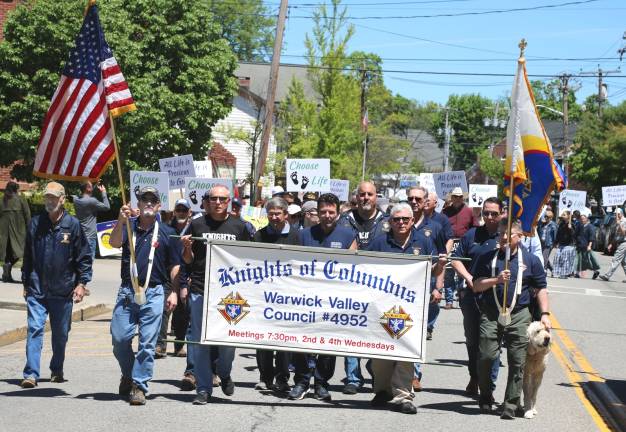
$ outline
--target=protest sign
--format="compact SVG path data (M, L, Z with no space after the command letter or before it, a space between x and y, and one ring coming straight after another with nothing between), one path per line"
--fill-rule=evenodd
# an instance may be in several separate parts
M349 201L350 197L349 198L350 193L349 188L349 180L330 179L330 192L337 196L340 201Z
M436 193L435 185L432 173L420 173L419 178L419 185L427 189L431 194L432 192ZM445 202L443 198L445 197L438 196L438 200L437 205L435 209L438 213L441 211Z
M626 185L620 186L602 187L602 206L622 206L626 200Z
M159 191L162 209L169 209L169 181L168 174L164 172L136 171L130 171L131 208L138 208L138 194L141 188L148 186L154 187Z
M258 230L268 225L268 221L267 214L265 208L249 206L249 205L242 206L240 215L242 219L249 222Z
M416 174L401 174L399 182L399 187L404 189L417 186L419 183L419 176Z
M388 254L256 243L244 243L213 240L208 243L205 289L205 304L201 340L205 344L374 358L413 362L425 360L425 338L430 288L431 259L403 254Z
M212 167L212 162L205 160L203 161L195 161L193 162L195 173L195 177L204 178L213 178Z
M436 194L437 192L438 197L445 200L450 192L456 187L460 187L466 195L468 192L468 188L464 171L448 171L450 172L434 173L433 178Z
M317 192L330 192L330 163L329 159L286 159L286 181L287 185L286 192L306 192L310 191Z
M196 175L194 166L193 155L183 155L163 159L159 159L159 163L161 172L167 172L169 176L169 189L178 189L185 186L185 177L195 177Z
M587 191L568 190L564 190L560 193L559 200L558 211L558 215L561 215L563 211L568 210L572 212L576 210L580 211L581 213L585 211L586 206L585 205Z
M117 222L116 220L112 221L102 222L96 224L97 232L98 248L100 256L103 257L115 255L121 255L123 249L119 248L113 248L109 242L111 233Z
M482 207L484 200L491 197L497 197L497 185L471 184L469 186L469 207Z
M227 187L230 191L230 196L233 197L233 183L231 179L211 178L200 178L196 177L192 178L185 178L185 198L190 202L192 211L197 212L201 211L202 197L205 193L215 186L220 185Z

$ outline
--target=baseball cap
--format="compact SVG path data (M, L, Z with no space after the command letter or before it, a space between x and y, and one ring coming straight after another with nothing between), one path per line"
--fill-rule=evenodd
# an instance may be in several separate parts
M64 186L57 182L49 182L46 186L43 195L52 195L58 197L64 196L65 195L65 191Z
M317 210L317 201L306 201L302 206L301 208L303 212L308 212L312 210Z
M192 208L188 200L183 198L179 198L175 203L175 208L179 206L183 206L188 209Z
M287 210L289 215L295 215L301 212L301 207L295 204L290 204Z
M144 186L144 187L140 189L138 196L140 200L143 200L145 195L151 195L155 197L156 201L156 202L160 202L160 196L159 192L155 187L149 186Z
M304 194L303 199L304 202L311 201L317 201L317 194L314 192L308 192Z
M284 193L285 192L283 188L283 187L280 186L278 185L273 187L271 193L272 191L272 196L273 196Z

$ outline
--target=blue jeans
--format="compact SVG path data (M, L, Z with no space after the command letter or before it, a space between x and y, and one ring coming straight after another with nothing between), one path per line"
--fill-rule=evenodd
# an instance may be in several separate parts
M197 392L205 392L210 396L212 393L212 379L213 375L211 345L195 345L193 349L193 360L194 374L196 378L197 388ZM204 296L196 293L190 293L188 299L190 306L190 340L198 342L201 340L202 325L204 306ZM218 346L218 360L216 366L217 375L221 378L230 378L235 352L235 347Z
M356 357L344 357L344 366L346 375L345 384L352 384L358 387L362 386L364 382L364 379L361 372L360 363L360 358Z
M163 285L159 285L146 289L146 303L142 305L134 304L134 290L128 286L121 286L119 290L111 321L111 329L113 352L120 366L123 377L132 378L133 382L144 392L148 392L148 383L153 375L155 350L161 323L164 299ZM132 342L137 326L139 335L138 348L136 356L132 348Z
M50 370L54 375L62 373L65 355L65 350L71 325L71 320L73 301L62 299L37 299L32 296L26 296L27 308L27 321L26 364L23 371L23 377L38 380L40 376L40 364L46 318L49 314L52 337L52 358L50 364Z
M457 276L456 271L451 268L446 268L444 278L444 296L446 304L452 304L454 299L454 292L458 289L462 289L463 279Z
M190 373L194 373L194 367L193 363L194 353L194 344L187 344L186 368L184 372L185 374ZM189 321L185 337L185 341L192 341L191 334L191 325ZM188 315L190 315L190 293L185 305Z
M97 238L92 238L94 239L88 239L88 243L91 251L92 261L92 263L95 259L97 248Z

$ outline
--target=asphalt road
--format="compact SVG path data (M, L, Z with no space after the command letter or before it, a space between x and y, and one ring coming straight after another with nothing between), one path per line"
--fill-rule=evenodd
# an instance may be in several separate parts
M259 378L253 351L238 349L233 372L236 388L233 398L224 396L219 388L215 390L213 403L206 406L192 406L193 392L182 392L178 386L185 364L185 359L171 357L157 361L147 406L133 408L118 398L119 368L111 352L108 315L73 324L65 365L66 383L49 384L47 367L50 357L49 333L46 337L42 359L43 379L36 389L24 390L19 387L24 360L24 341L0 348L0 431L55 431L59 430L108 431L115 427L154 430L174 427L178 429L207 427L232 430L277 431L290 429L368 431L390 428L401 430L419 427L431 430L493 430L504 426L509 431L561 430L578 431L603 430L605 425L583 395L576 381L588 379L604 379L624 398L623 384L626 380L623 361L626 356L626 317L622 312L626 303L626 284L576 279L549 279L552 309L560 328L539 395L539 415L533 420L502 421L497 415L480 415L476 401L462 394L467 382L466 357L460 309L442 310L433 340L428 343L428 361L424 368L423 391L415 396L418 414L413 416L371 409L369 403L372 397L369 383L363 392L355 396L342 395L343 361L338 359L335 375L331 382L332 403L323 403L310 398L299 401L289 401L270 392L255 391L253 387ZM96 269L96 281L91 285L92 295L113 302L120 261L99 260ZM501 371L495 396L497 401L502 400L507 370L506 366ZM609 259L601 257L603 268ZM621 273L613 278L621 281Z

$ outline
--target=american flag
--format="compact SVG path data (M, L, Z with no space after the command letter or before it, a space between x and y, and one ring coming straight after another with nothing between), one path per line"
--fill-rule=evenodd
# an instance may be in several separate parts
M91 5L87 11L79 34L76 40L44 121L35 159L34 174L40 177L70 180L95 180L101 177L115 157L112 128L109 113L114 117L136 109L131 93L111 50L106 41L99 21L97 5Z

